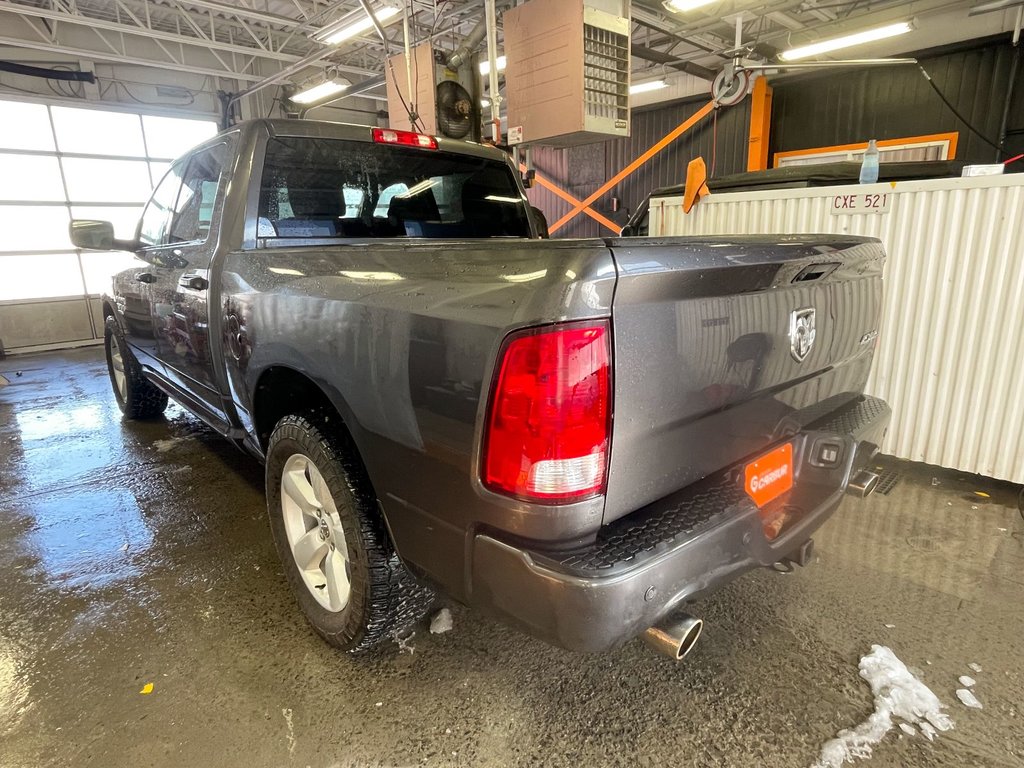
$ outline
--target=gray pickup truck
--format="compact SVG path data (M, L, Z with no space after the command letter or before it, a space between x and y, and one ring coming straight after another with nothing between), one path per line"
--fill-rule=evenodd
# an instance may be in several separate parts
M700 621L685 614L687 604L753 567L808 560L811 536L848 494L867 495L878 479L868 470L890 415L886 403L863 394L875 344L884 254L878 241L851 237L542 240L515 167L499 149L394 130L307 121L259 120L236 125L177 160L152 194L133 241L115 240L108 222L74 221L71 238L81 248L134 250L142 265L117 274L103 302L106 353L114 394L126 418L156 418L170 397L265 464L269 523L291 587L314 629L329 642L348 651L363 651L421 619L439 591L552 643L582 651L602 651L640 635L673 658L681 658L700 634Z

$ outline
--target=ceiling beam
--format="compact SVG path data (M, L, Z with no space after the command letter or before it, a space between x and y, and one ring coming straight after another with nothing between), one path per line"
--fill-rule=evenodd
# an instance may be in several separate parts
M150 39L189 45L193 45L221 52L236 53L287 62L299 61L299 56L254 47L216 41L205 38L174 33L151 28L120 23L74 13L52 10L45 8L24 5L6 0L0 0L0 12L8 12L23 16L40 18L124 34L137 35Z
M630 55L644 60L664 65L709 81L714 81L716 72L693 62L684 61L670 54L659 51L635 43L630 46Z
M164 42L186 45L208 50L216 57L218 52L237 54L282 62L290 66L309 58L243 45L212 40L83 16L62 11L25 6L5 0L0 0L0 16L5 12L21 17L26 23L32 17L67 23L91 29L99 35L100 30L133 36L143 40L151 40L158 45ZM88 55L97 59L127 63L146 62L150 67L170 67L187 71L177 62L160 59L152 60L137 56L129 57L126 50L119 51L108 45L113 50L88 50ZM342 63L321 61L335 52L331 49L321 48L311 66L322 68L330 66L344 73L367 77L380 73L371 70ZM196 74L212 74L247 81L260 79L225 65L223 70L199 67L191 67ZM32 47L27 41L17 41L10 44ZM228 64L221 58L221 65ZM11 41L15 38L4 38Z
M248 82L261 81L261 77L232 72L209 67L203 67L185 64L179 64L169 61L159 61L93 49L89 49L22 39L0 36L0 46L37 50L60 55L68 55L98 61L122 63L162 69L169 69L196 74Z
M948 0L944 2L940 1L936 2L915 4L909 8L905 3L891 3L877 10L870 10L835 21L822 21L806 24L801 32L792 35L786 30L778 30L761 35L761 40L768 43L783 36L792 46L812 42L823 37L833 37L858 31L863 29L900 21L913 17L919 21L920 27L908 36L894 37L892 41L911 40L921 32L921 28L937 24L931 19L938 19L949 13L957 14L967 7L964 0ZM940 24L958 23L955 15L952 19L943 18ZM960 28L968 23L965 13Z
M239 3L233 4L221 3L214 0L186 0L188 5L198 7L216 13L222 14L226 17L236 16L268 24L281 26L287 29L299 25L307 20L290 17L252 9Z
M678 40L704 53L712 53L716 50L690 38L680 29L670 29L668 23L657 15L634 7L632 11L632 21L661 34L672 40Z
M787 29L793 31L798 31L804 29L804 25L799 21L784 11L773 11L766 14L769 19Z

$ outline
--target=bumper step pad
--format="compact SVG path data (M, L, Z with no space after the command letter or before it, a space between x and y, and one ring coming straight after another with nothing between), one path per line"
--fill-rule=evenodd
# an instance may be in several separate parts
M530 555L539 563L558 571L583 576L611 576L670 549L679 542L753 507L753 503L736 480L734 471L728 470L690 486L647 507L602 527L594 542L583 548L565 551L531 551ZM856 436L888 412L888 404L876 398L865 396L848 405L826 415L807 428L815 431Z

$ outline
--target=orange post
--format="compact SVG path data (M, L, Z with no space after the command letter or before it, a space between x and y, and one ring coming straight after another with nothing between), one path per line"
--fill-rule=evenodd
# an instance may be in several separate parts
M715 107L715 101L709 101L706 105L670 132L609 180L597 190L581 202L549 228L549 232L553 234L596 200L670 144L707 116Z
M768 168L768 156L772 98L773 90L768 84L765 76L757 76L751 96L751 110L747 164L747 171L753 171L764 170Z

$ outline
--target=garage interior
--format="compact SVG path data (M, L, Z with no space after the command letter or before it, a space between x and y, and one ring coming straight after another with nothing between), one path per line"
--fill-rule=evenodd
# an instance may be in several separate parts
M841 765L823 748L843 730L861 728L879 704L858 666L876 645L888 647L940 700L950 728L891 728L849 761L869 766L1023 766L1024 450L1024 100L1019 41L1024 3L1017 0L666 0L440 0L113 0L1 0L0 28L0 576L0 766L240 766ZM496 143L514 156L553 240L617 237L623 226L645 237L833 234L878 236L886 249L885 294L868 394L886 399L894 415L875 464L879 485L864 500L849 501L816 533L809 562L755 570L696 603L704 634L684 661L674 664L637 641L601 655L563 651L447 599L452 628L438 632L430 617L368 655L351 657L323 643L298 612L268 530L263 467L175 402L154 421L123 421L107 377L102 299L113 274L137 263L132 253L83 251L68 236L71 219L111 220L116 238L132 239L143 206L175 157L240 120L284 117L341 122ZM600 83L587 85L569 37L546 34L586 7L613 18L622 38ZM879 150L878 207L848 209L871 139ZM600 90L599 107L569 125L550 104Z

